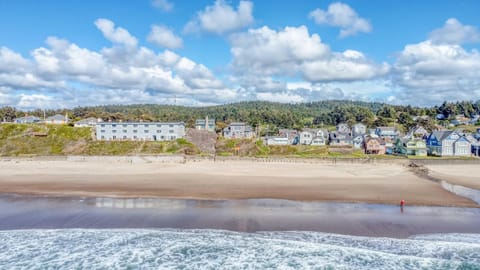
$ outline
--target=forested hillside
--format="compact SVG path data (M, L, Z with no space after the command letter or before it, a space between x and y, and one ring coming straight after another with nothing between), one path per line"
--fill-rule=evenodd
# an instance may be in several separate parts
M480 101L473 102L469 101L452 103L445 102L441 105L427 108L408 106L397 106L374 102L342 101L333 100L307 103L293 104L278 103L261 101L255 101L204 107L191 107L167 105L146 104L138 105L112 105L89 107L78 107L73 109L49 110L44 112L48 116L57 113L64 114L66 113L75 120L88 117L95 117L115 121L121 120L126 121L183 121L191 128L194 124L195 119L208 116L217 120L218 129L233 121L244 121L255 127L260 126L266 126L272 130L280 128L299 128L317 126L332 126L342 122L346 122L352 124L356 122L363 122L370 127L387 125L395 122L407 128L418 123L412 120L417 116L428 116L432 119L438 114L444 114L447 120L459 114L469 117L480 113ZM8 121L20 116L24 116L26 112L9 107L0 108L0 118ZM44 111L37 108L37 110L28 112L28 114L43 117ZM432 120L428 121L424 119L422 125L432 127L434 123Z

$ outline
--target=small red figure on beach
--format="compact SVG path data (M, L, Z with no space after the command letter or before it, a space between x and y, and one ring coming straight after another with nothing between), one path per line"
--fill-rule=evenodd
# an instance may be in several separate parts
M405 200L402 199L400 202L400 207L403 207L405 204Z

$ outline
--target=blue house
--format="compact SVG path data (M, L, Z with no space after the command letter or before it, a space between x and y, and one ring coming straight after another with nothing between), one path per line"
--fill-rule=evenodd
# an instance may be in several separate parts
M435 131L429 135L426 142L427 144L427 150L429 155L444 156L471 156L471 144L469 140L465 136L461 136L458 132L454 131Z

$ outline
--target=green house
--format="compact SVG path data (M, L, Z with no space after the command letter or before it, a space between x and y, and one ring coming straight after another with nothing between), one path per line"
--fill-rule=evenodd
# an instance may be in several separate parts
M400 139L400 138L395 141L395 153L403 155L420 156L427 156L427 152L426 143L424 140L416 138L404 138Z

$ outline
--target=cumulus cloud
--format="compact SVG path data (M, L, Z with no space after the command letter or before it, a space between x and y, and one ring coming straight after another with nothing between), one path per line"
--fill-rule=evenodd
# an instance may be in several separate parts
M372 27L370 23L365 19L360 17L349 5L339 2L330 4L327 10L317 9L310 12L309 17L314 20L318 24L324 24L341 28L340 33L340 37L345 37L355 35L361 32L368 33L372 31Z
M202 31L217 34L221 34L240 29L252 24L255 21L252 14L253 10L253 3L249 1L240 1L236 10L231 6L227 4L224 0L216 0L212 6L207 6L203 11L199 11L193 20L189 21L183 30L187 33Z
M455 18L449 18L445 23L443 27L434 30L429 34L429 38L433 43L438 44L456 44L473 43L480 42L480 31L476 27L468 25L464 25Z
M152 0L152 5L157 8L165 12L169 12L173 10L174 6L175 5L171 2L167 0Z
M240 90L229 89L205 66L168 50L158 53L144 47L137 47L137 39L129 34L127 30L116 26L110 20L100 19L95 22L105 37L114 43L113 47L102 48L99 52L83 48L67 40L56 37L47 38L45 47L33 49L29 58L25 58L12 50L4 47L0 48L0 89L12 89L10 101L15 101L17 106L22 108L76 106L80 105L148 103L155 102L167 103L177 99L179 104L189 105L214 104L228 100L235 100ZM3 93L1 97L2 103L6 101Z
M352 50L347 50L343 52L332 52L328 46L322 42L320 36L316 34L309 35L308 28L304 26L296 27L286 27L282 30L276 31L265 26L257 29L251 29L247 32L232 35L230 39L233 59L232 64L233 69L239 74L246 74L270 76L274 75L295 77L299 75L309 81L315 82L322 81L350 81L371 79L389 72L389 64L377 64L367 58L360 52Z
M175 49L179 48L183 46L183 42L181 38L175 35L172 30L165 26L159 25L154 25L151 27L151 31L147 38L148 40L149 41L159 46L170 49Z
M394 66L395 72L394 82L403 88L402 97L406 101L416 103L421 99L425 103L438 103L444 100L472 100L480 98L480 53L476 50L467 51L459 45L443 44L436 44L429 40L416 44L412 44L405 46L404 50L400 53Z
M131 47L136 47L138 42L136 38L131 35L126 29L119 27L115 27L115 24L111 21L107 19L99 18L95 22L96 27L103 33L104 37L113 43L122 44Z

